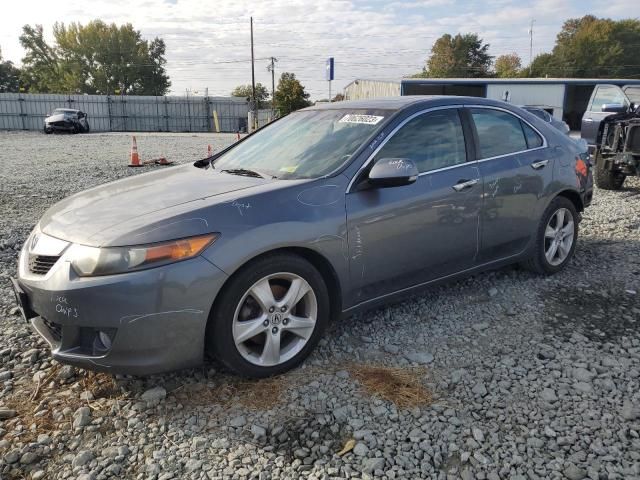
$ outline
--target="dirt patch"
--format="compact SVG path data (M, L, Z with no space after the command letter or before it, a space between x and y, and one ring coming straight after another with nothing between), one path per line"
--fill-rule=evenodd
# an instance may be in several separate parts
M625 335L634 334L640 324L640 295L626 292L623 287L603 288L594 289L571 287L557 287L543 294L546 315L543 315L545 327L568 338L573 332L577 331L593 341L607 342Z
M431 403L433 399L431 392L424 386L423 382L426 372L425 368L402 368L382 366L356 365L351 365L348 369L352 375L362 386L369 395L394 403L397 407L404 408L427 405Z

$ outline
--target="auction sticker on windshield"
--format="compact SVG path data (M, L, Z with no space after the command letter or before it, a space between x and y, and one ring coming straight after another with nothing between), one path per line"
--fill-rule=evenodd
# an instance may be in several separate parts
M384 117L382 116L367 115L359 114L348 114L338 121L341 123L348 123L367 124L374 125L380 122Z

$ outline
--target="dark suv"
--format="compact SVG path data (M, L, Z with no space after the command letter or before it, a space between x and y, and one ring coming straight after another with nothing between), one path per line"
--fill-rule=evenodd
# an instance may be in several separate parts
M54 110L52 114L45 119L44 132L48 134L57 131L67 131L73 133L88 133L90 129L87 119L87 115L80 110L60 108Z

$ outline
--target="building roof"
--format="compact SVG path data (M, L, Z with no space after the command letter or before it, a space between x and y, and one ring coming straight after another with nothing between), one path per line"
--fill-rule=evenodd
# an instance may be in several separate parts
M640 79L604 79L582 78L411 78L401 80L401 84L460 84L458 85L467 84L475 85L490 84L581 84L585 85L600 84L629 85L640 85Z

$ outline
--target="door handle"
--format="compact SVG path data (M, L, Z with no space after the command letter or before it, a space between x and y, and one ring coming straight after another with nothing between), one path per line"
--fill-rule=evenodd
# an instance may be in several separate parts
M592 123L593 121L593 119L591 118L586 118L582 120L587 123Z
M548 164L549 160L540 160L542 161L538 161L531 163L531 167L536 170L544 168L547 164Z
M463 190L471 187L478 183L479 179L473 179L469 180L462 180L460 181L452 187L454 190L459 192Z

